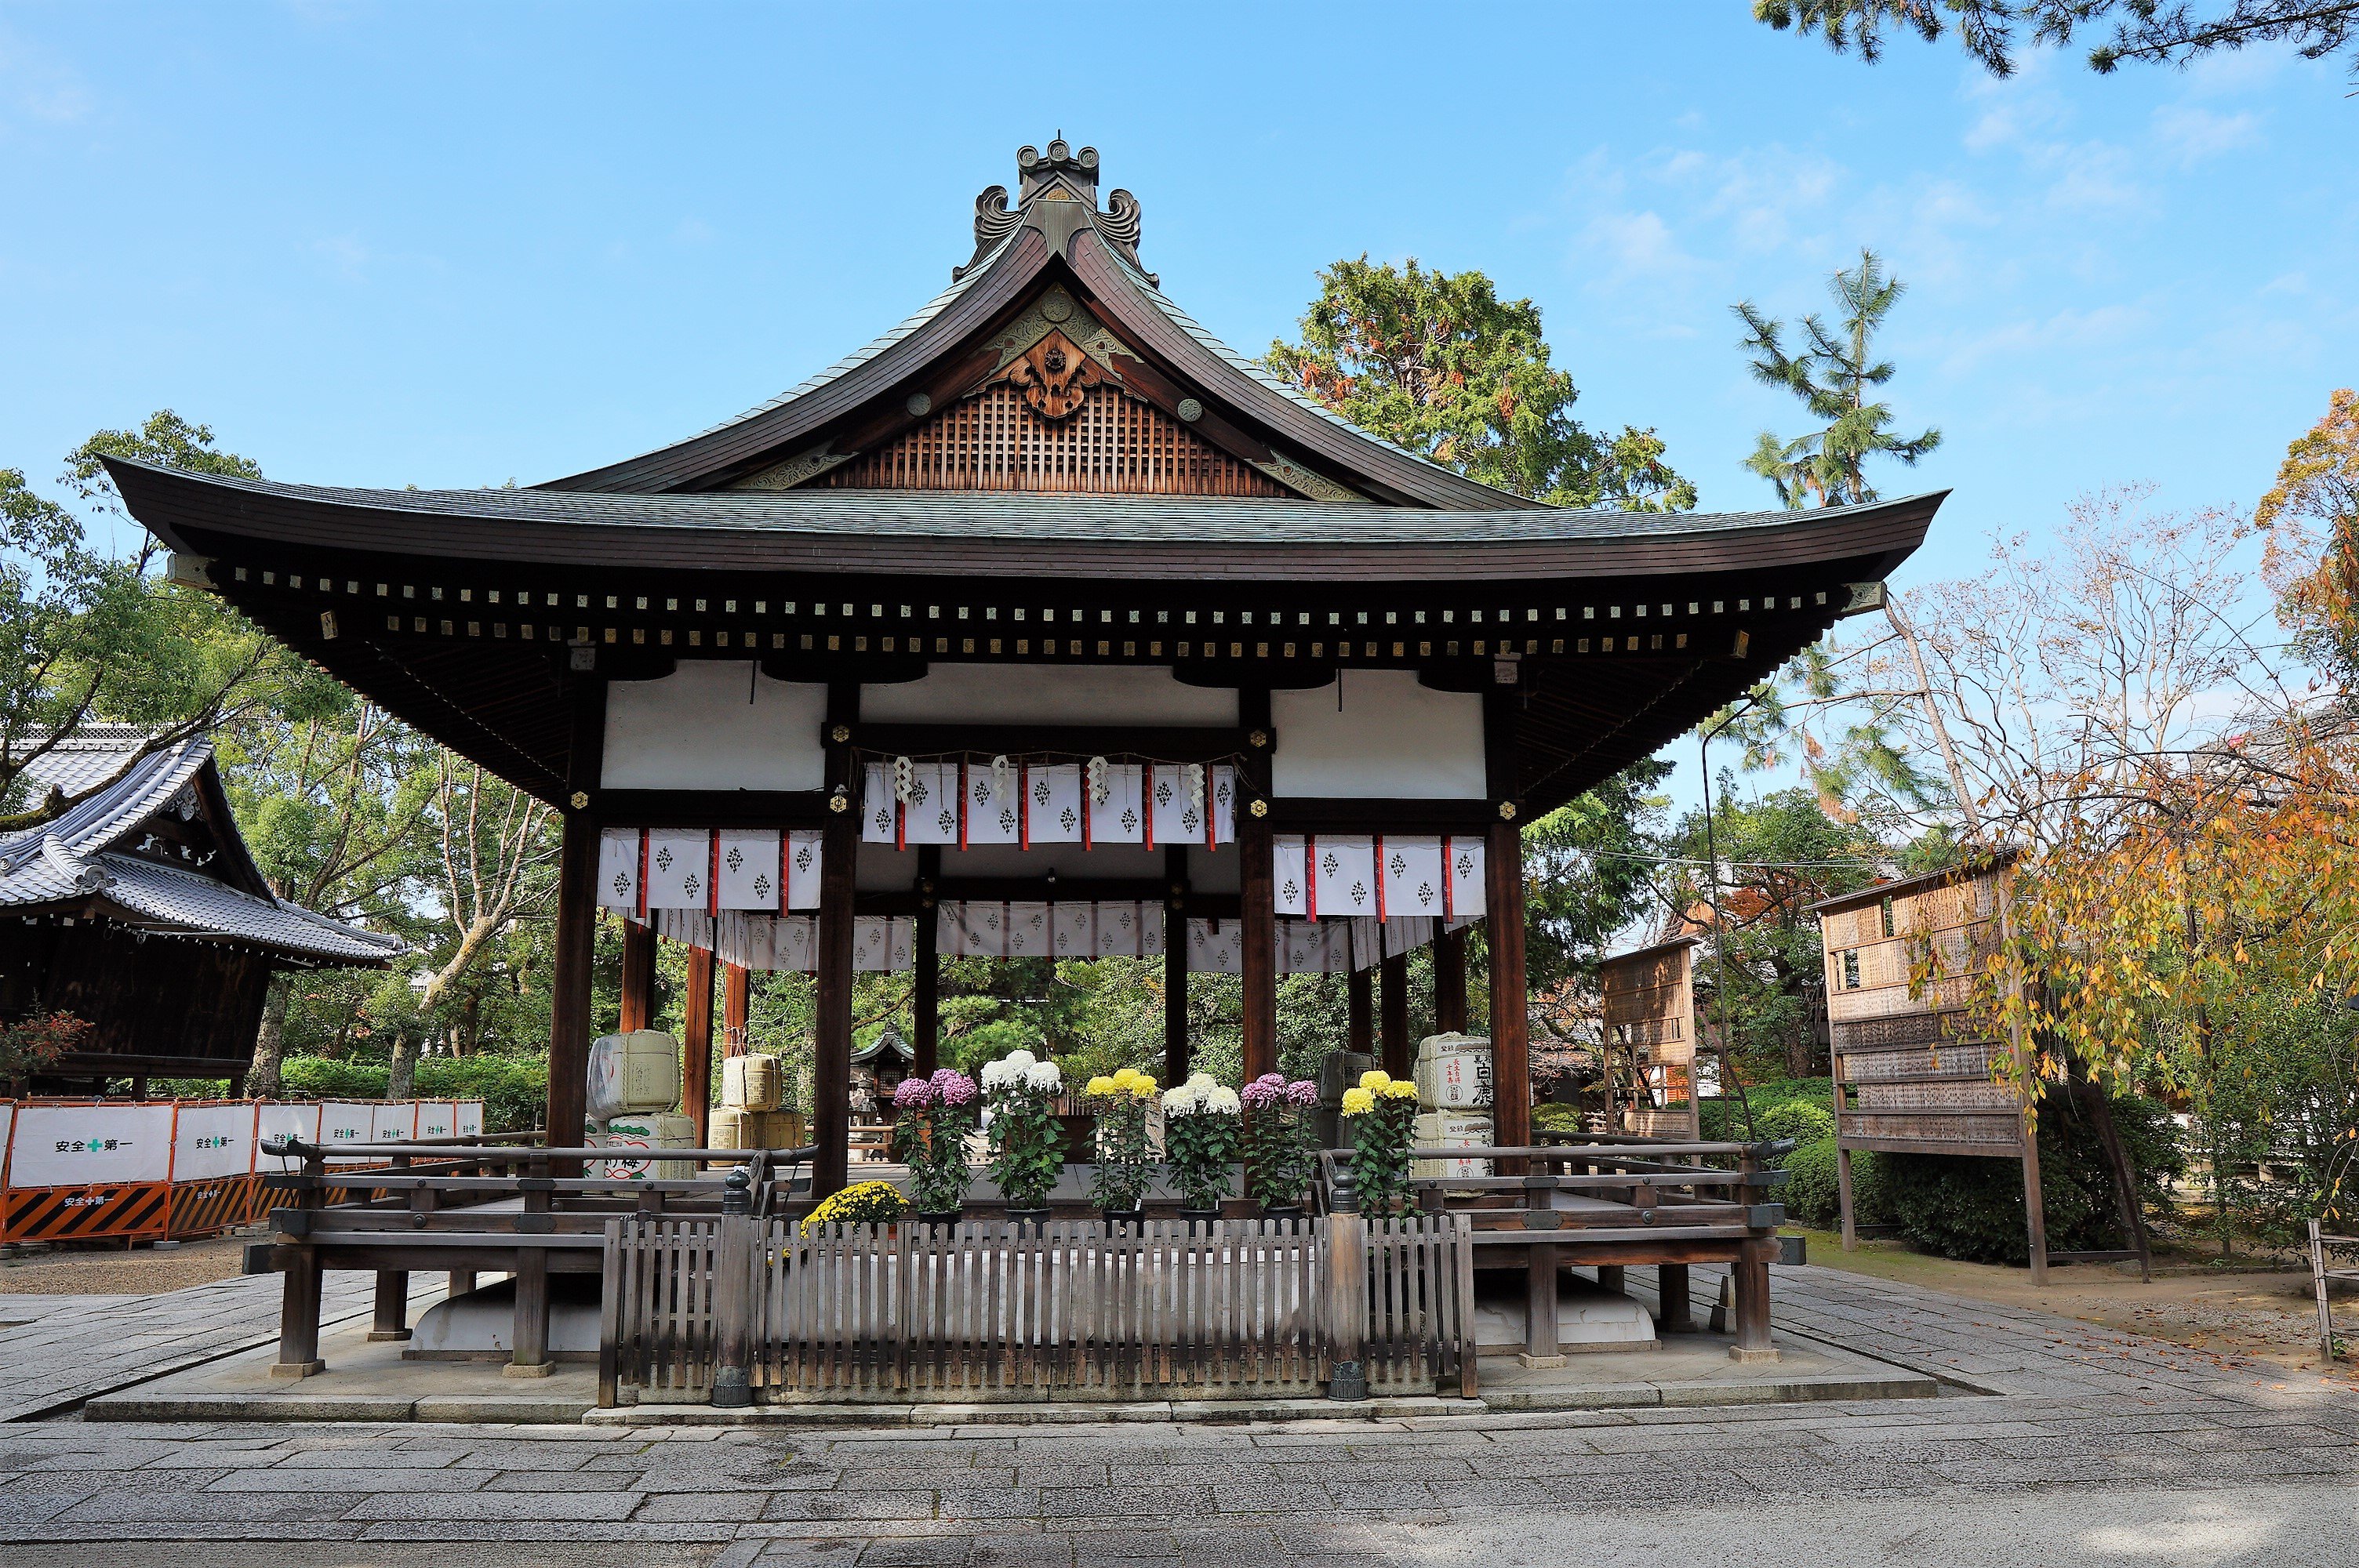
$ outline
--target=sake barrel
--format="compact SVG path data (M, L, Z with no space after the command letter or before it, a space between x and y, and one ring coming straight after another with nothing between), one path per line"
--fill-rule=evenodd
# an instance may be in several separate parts
M680 1091L679 1047L675 1038L661 1031L641 1030L599 1037L592 1044L588 1069L588 1109L592 1116L610 1119L617 1115L670 1110L678 1102Z
M718 1150L734 1150L764 1147L759 1141L759 1125L765 1114L733 1106L724 1106L711 1110L708 1137L708 1147Z
M1419 1045L1414 1073L1420 1108L1431 1110L1459 1110L1489 1107L1493 1101L1492 1046L1487 1039L1461 1033L1445 1033L1425 1038Z
M1420 1112L1413 1120L1411 1141L1419 1149L1486 1147L1493 1143L1493 1121L1488 1115L1440 1110ZM1486 1177L1494 1174L1494 1162L1488 1159L1462 1158L1418 1159L1412 1162L1411 1173L1416 1179Z
M608 1119L604 1133L594 1136L591 1146L608 1149L654 1152L668 1148L695 1148L695 1123L689 1118L670 1111L647 1114L624 1114ZM693 1162L626 1157L608 1159L603 1175L611 1180L690 1180L696 1175Z
M783 1073L777 1057L770 1054L756 1054L724 1058L723 1062L723 1105L756 1112L769 1112L778 1109L783 1091Z

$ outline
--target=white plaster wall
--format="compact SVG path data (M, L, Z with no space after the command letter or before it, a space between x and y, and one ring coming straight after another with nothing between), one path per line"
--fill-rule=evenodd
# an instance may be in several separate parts
M816 790L825 784L821 730L827 708L824 684L782 682L757 675L751 661L683 660L672 675L655 681L617 681L609 685L602 784L616 789Z
M1482 799L1486 792L1482 697L1478 694L1441 692L1421 686L1410 671L1348 671L1343 677L1340 711L1337 684L1311 690L1284 690L1272 693L1272 717L1277 741L1273 762L1273 791L1278 796Z
M938 722L1232 726L1238 722L1235 690L1184 685L1165 667L1098 665L1027 666L936 663L925 677L912 682L864 686L860 713L864 722Z

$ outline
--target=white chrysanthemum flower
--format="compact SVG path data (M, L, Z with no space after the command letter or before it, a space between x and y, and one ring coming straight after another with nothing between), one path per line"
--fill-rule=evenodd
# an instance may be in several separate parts
M1027 1072L1038 1064L1038 1058L1028 1050L1019 1048L1003 1059L1003 1063L1011 1072L1019 1074Z
M1223 1087L1215 1086L1206 1096L1204 1101L1205 1108L1218 1114L1238 1114L1241 1109L1240 1095L1235 1090Z
M1061 1087L1061 1070L1055 1063L1037 1063L1023 1074L1025 1086L1031 1090L1046 1093L1054 1093Z
M1209 1072L1198 1071L1190 1075L1184 1085L1192 1094L1200 1096L1217 1087L1217 1081Z
M1182 1085L1164 1092L1160 1098L1162 1107L1167 1116L1182 1116L1194 1113L1198 1107L1196 1098L1187 1086Z
M1003 1060L985 1064L979 1076L981 1087L986 1091L996 1091L1005 1086L1010 1079L1007 1063Z

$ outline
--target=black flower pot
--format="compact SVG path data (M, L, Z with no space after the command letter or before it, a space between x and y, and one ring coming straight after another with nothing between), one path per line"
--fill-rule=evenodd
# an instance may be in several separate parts
M1290 1224L1302 1220L1305 1217L1305 1211L1299 1204L1265 1205L1260 1211L1263 1220Z
M1186 1223L1190 1235L1208 1231L1210 1225L1222 1217L1222 1211L1218 1208L1193 1208L1183 1206L1178 1210L1179 1217Z
M913 1216L919 1226L930 1229L942 1230L953 1230L962 1220L962 1210L955 1210L935 1213L919 1212Z
M1102 1221L1109 1230L1129 1227L1136 1227L1144 1223L1145 1216L1143 1208L1134 1207L1126 1209L1102 1209L1100 1213Z
M1050 1217L1050 1211L1048 1207L1024 1208L1010 1206L1006 1211L1007 1221L1021 1229L1038 1229L1046 1227Z

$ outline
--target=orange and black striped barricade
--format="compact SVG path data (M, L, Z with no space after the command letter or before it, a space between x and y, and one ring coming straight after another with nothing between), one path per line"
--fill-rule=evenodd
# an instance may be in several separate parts
M19 1103L10 1122L5 1195L0 1195L0 1239L12 1243L118 1238L156 1238L167 1235L175 1106L170 1102Z
M246 1223L253 1217L256 1191L255 1172L256 1105L251 1101L181 1101L175 1123L168 1234L177 1239L212 1236Z

